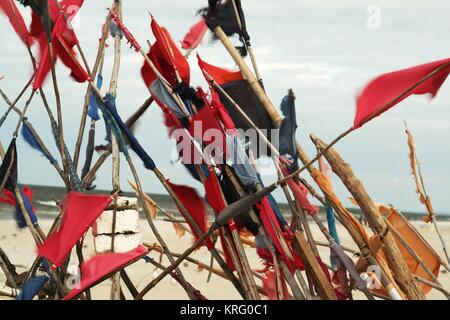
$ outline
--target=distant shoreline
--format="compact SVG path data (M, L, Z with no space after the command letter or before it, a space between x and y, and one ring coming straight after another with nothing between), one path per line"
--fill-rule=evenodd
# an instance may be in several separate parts
M39 219L53 219L58 214L58 210L54 202L55 199L63 199L66 193L66 189L62 187L35 185L26 185L33 190L33 204ZM161 194L148 194L163 208L176 215L179 215L177 207L169 195ZM4 204L0 203L0 220L8 220L13 218L14 208ZM402 214L410 220L421 220L428 213L422 212L416 212L402 211ZM280 202L279 206L284 216L289 217L290 215L289 204ZM450 215L442 214L437 213L436 216L438 221L450 221ZM356 216L360 216L362 212L359 208L348 208L348 210ZM103 193L107 194L111 191L106 190L97 189L88 193ZM319 206L320 210L319 215L325 219L325 207ZM122 194L125 196L135 197L135 193L131 191L127 191Z

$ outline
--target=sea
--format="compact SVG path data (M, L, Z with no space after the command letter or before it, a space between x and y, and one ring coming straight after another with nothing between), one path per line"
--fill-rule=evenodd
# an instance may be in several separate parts
M66 189L61 187L34 185L28 185L33 191L33 197L32 201L33 207L38 219L53 219L58 215L59 210L55 202L64 199L66 193ZM148 194L152 199L157 202L159 206L178 217L179 214L178 210L174 202L169 195L161 194ZM14 208L6 204L0 203L0 220L7 220L13 218ZM402 214L411 220L420 220L427 214L424 212L408 212L402 212ZM287 203L279 203L280 210L289 222L290 220L290 211ZM357 208L348 208L356 217L360 217L362 212ZM450 221L450 215L437 214L437 219L440 220ZM111 191L101 190L95 190L90 193L96 193L107 194ZM135 197L137 195L133 192L124 192L123 196ZM320 207L319 217L325 218L325 209ZM145 219L143 212L140 212L141 217ZM163 219L163 216L158 216L158 218Z

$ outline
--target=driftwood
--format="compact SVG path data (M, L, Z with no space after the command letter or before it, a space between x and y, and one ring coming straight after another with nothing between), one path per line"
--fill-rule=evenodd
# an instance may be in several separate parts
M426 299L420 287L406 265L393 236L389 231L388 227L378 211L375 205L366 191L363 185L354 174L351 168L332 147L324 155L327 160L330 164L334 172L338 175L357 202L369 222L369 224L374 233L379 236L383 245L383 250L386 256L388 264L393 273L394 277L401 288L409 299L419 300ZM326 147L325 143L313 135L310 137L320 150Z

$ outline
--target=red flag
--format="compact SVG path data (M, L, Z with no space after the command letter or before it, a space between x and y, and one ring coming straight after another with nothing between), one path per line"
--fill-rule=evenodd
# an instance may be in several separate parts
M206 179L203 184L205 189L205 197L210 206L212 207L216 215L217 216L221 211L227 207L221 188L220 183L212 167L210 167L209 171L209 175ZM222 246L224 253L225 259L228 266L233 270L236 270L229 251L225 241L222 228L220 230L220 237Z
M450 71L450 58L433 62L389 73L382 75L371 81L357 97L357 105L353 128L358 128L375 117L381 114L413 94L419 95L429 93L432 99L436 95L441 86L446 79Z
M176 72L180 77L187 85L190 81L190 69L189 64L178 48L168 32L164 27L160 27L156 21L152 16L151 27L156 40L154 44L151 47L148 56L158 70L167 81L173 85L177 83ZM156 78L156 75L145 61L141 71L142 76L147 87L149 87Z
M201 87L197 87L197 94L201 96L207 105L209 105L226 130L230 130L234 133L236 129L235 125L229 114L228 110L225 107L220 100L220 97L216 90L212 87L210 89L210 94L211 96L209 100L204 92Z
M69 300L74 298L100 281L106 280L113 273L137 261L148 253L148 249L141 245L140 245L131 251L126 253L107 253L98 255L84 262L81 267L81 272L82 276L81 283L79 283L77 287L70 291L68 295L64 297L64 300Z
M181 209L178 207L179 210L188 223L196 239L197 239L204 233L208 230L207 223L207 213L206 209L202 200L199 196L195 189L187 186L174 184L167 180L167 183L175 193L179 199L181 203L186 209L201 230L201 234L199 234L196 228L191 225ZM212 243L208 242L208 248Z
M189 128L189 132L194 139L202 141L206 145L212 145L210 149L216 151L215 156L225 155L226 145L226 138L220 123L217 119L212 110L208 106L204 106L201 110L196 113L191 119L191 124ZM218 151L221 154L217 154Z
M69 192L65 201L63 209L63 220L58 230L51 234L44 243L38 247L39 256L48 258L52 263L58 267L62 264L72 248L76 243L102 213L111 202L113 197L104 195L93 195L83 194L76 192Z
M275 273L274 271L270 271L265 274L265 275L262 280L264 294L268 297L269 300L279 300L278 293L279 291L283 290L284 296L288 298L288 299L292 299L292 296L290 295L285 282L283 275L279 275L281 276L282 288L278 288Z
M203 72L208 74L214 79L217 84L222 85L231 81L244 80L243 74L239 71L234 71L222 68L209 64L202 60L198 54L197 55L198 63L200 68ZM205 77L208 81L208 78L205 73Z
M228 110L225 107L220 100L219 94L218 94L214 88L210 88L211 96L211 105L214 110L216 110L221 121L225 128L225 129L235 131L236 129L235 125L229 114Z
M205 193L205 197L210 206L212 207L217 216L220 212L227 207L227 205L221 193L221 189L220 184L214 170L210 170L210 174L206 179L204 183Z
M183 49L195 49L200 43L202 39L208 28L206 24L204 19L202 18L200 21L190 28L189 32L187 33L182 41L182 45L181 45Z
M274 245L281 257L286 263L290 269L292 271L296 269L296 262L288 257L284 247L281 243L279 236L284 237L284 235L278 222L268 199L264 197L261 202L256 204L259 211L259 215L262 223ZM287 244L289 242L285 239ZM289 250L291 248L286 248Z
M8 18L11 24L15 31L19 36L22 41L31 45L33 41L28 31L22 16L20 12L15 4L13 0L0 0L0 11L3 11Z
M64 64L71 70L71 76L78 82L83 82L89 79L88 75L76 58L73 48L78 42L75 32L70 28L64 17L59 11L58 7L54 1L49 1L49 12L51 19L54 23L52 30L52 41L55 60L58 56ZM38 15L32 12L32 20L30 28L30 32L33 37L37 39L40 50L40 58L33 86L36 89L40 88L51 69L51 63L48 49L48 45L46 35ZM74 17L77 11L82 5L85 0L64 0L60 2L61 7L69 17Z

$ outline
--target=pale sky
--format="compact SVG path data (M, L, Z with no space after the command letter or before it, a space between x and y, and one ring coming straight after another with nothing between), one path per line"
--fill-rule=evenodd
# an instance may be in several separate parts
M309 133L313 132L327 142L352 125L355 106L355 94L367 83L379 74L449 57L450 47L448 39L450 2L443 0L426 1L412 0L384 1L344 0L340 1L294 0L271 1L265 0L242 0L249 32L269 98L277 107L288 89L292 88L296 94L297 114L299 126L297 138L312 158L315 149L309 139ZM402 120L406 120L414 136L428 191L437 212L449 213L450 159L449 145L450 129L450 84L447 82L433 101L424 96L413 96L338 143L336 148L362 181L375 201L393 204L402 210L424 211L416 197L408 163L406 139ZM207 4L206 0L144 0L123 0L124 22L144 47L147 39L153 42L148 12L152 13L161 25L166 26L176 41L181 40L187 31L199 18L194 16L197 9ZM136 136L164 174L174 182L194 186L202 193L202 187L190 177L182 166L172 164L170 160L174 144L168 139L159 108L154 104L138 124ZM12 30L6 18L0 16L0 34L2 39L0 66L0 86L13 100L31 75L31 67L26 50ZM117 102L120 115L125 119L149 96L140 75L143 58L123 43ZM70 151L74 150L86 85L74 83L68 76L67 68L58 63L57 70L63 104L65 138ZM94 62L102 23L112 0L85 0L76 32L90 64ZM47 160L34 151L20 138L18 142L20 177L21 183L63 185ZM51 135L48 119L40 100L36 98L27 115L56 157L57 153ZM220 43L211 44L208 34L198 49L203 59L211 63L233 68L233 61ZM160 193L164 190L152 173L145 170L138 158L133 155L146 192ZM14 130L18 116L12 114L0 130L0 139L6 149ZM96 183L99 188L111 189L111 166L109 161L98 173ZM205 86L193 55L191 59L191 84ZM104 70L105 86L108 87L112 63L112 46L108 49ZM338 178L333 177L334 187L347 206L347 192ZM380 13L379 28L368 28L373 8ZM131 176L124 160L121 175L122 189L129 190L126 180ZM97 144L104 143L104 124L99 120L96 139ZM51 81L47 81L44 88L54 109ZM264 180L269 183L276 178L273 174L264 174ZM3 100L0 104L1 116L7 107ZM281 193L277 191L276 198L284 200ZM23 98L17 107L24 108ZM84 144L82 159L84 163Z

